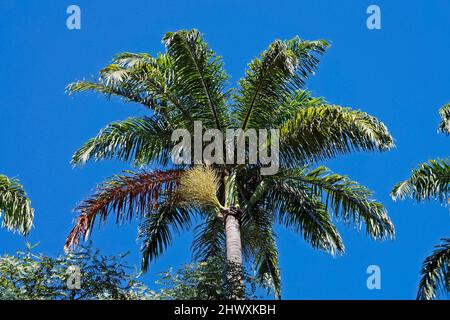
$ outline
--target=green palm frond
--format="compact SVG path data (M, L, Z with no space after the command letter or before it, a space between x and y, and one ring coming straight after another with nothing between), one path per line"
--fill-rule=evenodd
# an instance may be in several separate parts
M79 81L69 84L66 89L71 94L92 91L102 94L106 97L117 96L122 98L126 101L140 104L150 108L152 108L155 101L152 97L141 93L137 89L129 84L127 86L122 82L130 76L122 67L120 71L112 72L110 76L105 79L101 77L98 81ZM110 70L113 68L108 66L106 70Z
M358 110L331 105L324 105L317 107L312 107L300 108L295 116L283 124L280 129L280 162L288 167L294 165L332 158L338 155L348 153L355 151L386 151L393 147L393 140L386 127L376 118Z
M100 77L95 81L79 81L69 84L66 89L70 94L88 91L93 91L101 94L107 97L116 96L123 98L125 101L137 103L145 106L151 109L155 113L163 117L170 125L173 119L182 118L185 122L184 127L188 124L192 125L193 121L192 110L188 110L189 104L189 97L180 96L178 88L182 86L177 83L177 79L174 74L173 61L169 56L160 53L155 59L147 54L142 54L122 53L115 57L112 64L100 70Z
M417 295L417 299L422 300L431 300L436 298L439 292L450 292L450 239L442 239L442 243L434 247L435 249L431 255L425 259L421 271L421 277L419 285L419 289Z
M18 232L24 235L28 234L32 227L34 215L34 210L31 206L31 204L21 184L15 179L11 179L6 176L0 174L0 217L3 217L2 222L2 226L9 230Z
M96 161L104 159L118 159L124 161L128 161L132 160L135 165L145 165L155 161L165 166L169 162L171 154L171 131L164 122L156 117L143 117L141 118L132 118L122 121L111 123L106 128L102 129L98 135L87 142L78 150L74 154L71 161L73 165L83 164L92 158Z
M391 193L391 197L395 200L400 199L402 200L408 197L418 202L423 201L436 200L445 205L449 203L450 190L449 186L450 180L450 163L449 159L436 159L420 164L417 168L413 169L410 178L395 185ZM446 293L450 292L450 274L449 270L450 250L450 239L442 239L442 243L436 246L434 251L423 263L421 271L421 277L417 295L417 299L424 300L436 299L439 290ZM450 104L445 104L439 111L441 121L438 131L449 135L450 121Z
M217 256L224 252L225 244L225 235L223 225L223 221L217 217L216 212L211 212L205 217L206 221L197 226L194 231L194 239L192 245L192 249L194 253L194 259L199 260L204 260L208 258L213 256Z
M317 196L321 197L326 204L339 219L348 224L352 224L356 228L361 228L361 221L366 225L366 233L375 239L394 238L395 233L393 224L389 218L385 209L381 204L372 199L373 194L370 190L354 181L350 180L346 177L332 172L324 166L321 166L312 170L308 168L286 170L277 175L297 183L301 187L311 189Z
M202 35L196 29L165 33L163 40L167 50L167 54L173 59L173 69L180 81L179 85L177 86L178 94L189 99L190 111L201 117L205 127L212 128L222 129L226 127L228 123L228 112L225 104L227 93L225 89L228 77L223 68L223 64L220 58L209 48Z
M182 171L180 170L169 170L167 171L159 171L136 173L130 173L126 175L117 175L107 180L100 185L92 196L82 202L76 209L80 212L75 225L66 240L65 249L76 246L82 237L87 237L97 218L101 221L105 222L111 211L115 211L117 223L127 220L131 220L134 216L143 217L149 212L163 205L176 204L178 196L176 193L177 183Z
M260 57L254 59L249 65L249 69L245 77L239 81L240 90L235 98L237 105L237 111L236 115L241 129L266 127L281 111L280 107L288 96L293 92L303 87L305 81L316 68L319 62L317 56L323 54L328 46L327 42L323 40L315 41L304 41L297 37L291 40L283 41L277 40L272 43L267 50L262 53Z
M305 240L311 244L313 248L321 249L334 255L337 253L343 253L345 249L341 238L332 221L331 216L326 207L318 196L308 190L300 188L296 184L289 181L279 181L273 180L273 184L267 194L267 202L264 206L272 212L277 213L279 223L302 235Z
M183 208L172 206L162 206L147 213L139 225L138 234L138 239L142 242L141 251L142 256L141 263L141 268L145 273L148 269L149 263L159 257L172 242L173 235L190 228L192 216L191 212Z
M447 203L450 193L450 162L446 159L439 159L435 160L429 160L428 162L420 164L417 168L413 170L410 178L397 184L392 190L391 195L394 200L409 197L417 201L432 200L437 200L441 203Z
M253 262L257 280L264 287L273 291L277 298L281 298L281 278L278 260L278 253L275 234L273 230L273 215L255 208L245 212L242 218L242 235L244 252Z
M327 105L327 101L322 97L314 97L309 91L305 90L297 90L286 96L285 100L281 102L280 106L275 114L273 114L270 124L275 128L279 128L289 120L295 117L300 109L311 107L319 107L325 105Z
M445 104L439 111L439 114L441 118L441 121L439 125L439 132L446 134L450 134L450 103L447 103L449 104Z

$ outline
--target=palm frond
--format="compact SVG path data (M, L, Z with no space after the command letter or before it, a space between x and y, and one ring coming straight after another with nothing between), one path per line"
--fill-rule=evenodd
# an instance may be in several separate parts
M15 179L11 179L4 175L0 175L0 218L3 214L2 226L12 231L16 231L24 235L28 234L32 227L34 215L34 210L31 206L31 203L19 181Z
M372 199L373 194L370 190L354 181L350 180L346 177L332 172L323 166L311 170L307 167L299 169L291 169L285 170L276 176L290 180L302 187L310 189L325 202L327 206L335 214L337 218L348 224L353 224L357 229L361 228L361 222L365 224L366 233L375 239L394 238L395 234L394 227L388 216L385 208L379 203Z
M305 80L313 73L319 62L317 56L324 53L329 44L324 40L314 41L303 41L296 37L287 41L276 40L272 43L267 50L262 53L260 57L254 59L249 65L249 69L245 77L239 81L240 89L235 99L237 103L237 117L239 122L239 126L243 129L265 127L281 112L280 108L285 100L293 92L303 87Z
M185 121L184 126L193 124L192 112L187 109L188 104L186 101L187 98L179 95L177 87L177 79L174 74L173 66L173 60L168 55L160 54L154 58L147 54L122 53L115 57L112 64L100 70L99 78L95 81L79 81L69 84L66 89L71 94L79 92L92 91L99 93L107 97L116 96L123 98L125 101L137 103L145 106L151 109L155 114L159 114L171 125L174 119L178 119L178 126L180 126L180 118Z
M283 165L289 166L333 158L338 155L348 153L355 151L386 151L393 147L393 140L384 124L372 116L358 110L331 105L324 105L317 107L312 107L300 108L295 116L283 124L280 129L280 160Z
M391 195L394 200L409 197L417 201L430 200L437 200L441 203L446 204L448 201L450 193L450 162L446 159L438 159L436 160L429 160L428 162L420 164L417 168L413 170L410 178L396 185L391 192Z
M163 41L166 47L167 53L173 60L173 68L179 82L178 88L178 94L184 97L189 97L191 103L189 110L202 117L205 127L212 128L222 129L227 126L228 118L227 109L225 105L226 95L225 87L228 77L223 69L223 64L221 60L208 46L203 37L196 29L191 30L183 30L175 32L169 32L164 36Z
M82 202L77 208L80 213L74 227L66 240L65 249L67 249L78 244L80 238L87 237L97 217L100 222L105 222L111 211L114 211L116 215L116 223L131 219L135 216L143 216L163 204L167 206L172 203L176 203L178 196L176 193L177 183L182 171L178 170L170 170L166 171L160 171L136 173L132 173L125 175L117 175L101 184L95 193L87 199Z
M441 118L441 122L440 122L438 131L445 134L450 134L450 103L447 103L449 104L445 104L439 111L439 114Z
M223 225L223 221L219 218L215 212L210 212L206 218L206 221L199 225L195 228L194 239L192 245L192 249L194 253L194 259L199 260L204 260L208 258L213 256L217 256L224 252L225 244L225 235Z
M171 154L171 145L170 140L172 132L162 120L155 117L130 118L126 120L112 123L100 131L98 135L87 142L79 149L73 155L71 163L74 165L83 164L92 159L96 161L104 159L118 159L124 161L132 161L136 165L146 165L154 161L164 165L168 164Z
M278 253L275 234L273 230L273 215L255 208L245 211L242 220L242 239L244 251L246 255L252 258L257 280L264 287L272 291L277 298L281 299L281 278L278 260Z
M313 248L325 250L333 255L344 252L344 245L341 238L332 221L331 216L326 207L318 196L307 190L300 188L296 184L289 181L276 181L274 178L272 185L267 194L267 200L264 205L269 211L277 213L279 223L302 235L305 240L311 244Z
M161 255L172 242L173 236L189 228L191 224L192 214L190 211L179 207L167 205L163 205L147 213L139 226L138 233L138 239L142 242L141 251L142 256L141 263L141 268L143 272L148 271L149 263L153 261Z
M450 239L442 239L442 243L434 247L436 248L431 255L426 258L422 266L419 287L417 295L417 299L422 300L431 300L436 298L439 292L450 292Z
M269 124L275 128L279 128L287 121L295 117L299 110L303 108L312 107L319 107L328 104L324 97L314 97L308 90L304 90L300 89L292 92L291 94L286 96L285 100L280 103L280 107L278 109L277 114L273 114Z

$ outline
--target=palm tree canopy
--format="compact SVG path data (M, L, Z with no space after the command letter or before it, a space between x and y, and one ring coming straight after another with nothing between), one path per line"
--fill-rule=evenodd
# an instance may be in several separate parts
M399 199L411 198L418 202L425 201L436 200L445 205L449 204L450 188L450 159L436 159L420 164L417 168L413 169L410 178L397 184L392 190L391 195L394 200ZM450 291L449 263L450 257L450 239L442 239L442 243L436 246L434 251L430 256L426 258L422 266L421 273L421 278L417 295L417 299L426 300L435 299L439 291L446 292ZM446 104L438 111L441 118L438 131L445 134L449 134L450 122L450 104Z
M437 200L441 203L447 204L449 195L450 171L450 159L436 159L420 164L417 168L412 171L410 178L397 184L392 190L391 195L394 200L409 197L418 201ZM449 134L450 122L450 104L445 104L439 111L441 121L438 128L438 131L445 134Z
M437 200L442 203L446 203L450 194L450 190L449 186L450 182L450 163L448 159L438 159L436 160L429 160L428 162L420 164L417 168L413 170L410 178L397 184L393 189L391 193L394 200L399 199L411 198L417 201Z
M99 79L92 81L78 81L67 86L69 93L95 91L108 97L117 96L128 102L143 104L150 111L148 116L112 123L76 151L72 159L73 165L80 165L90 160L119 159L138 165L163 167L170 164L172 146L170 135L174 129L192 129L195 121L202 121L204 128L227 129L280 129L280 172L272 176L260 176L261 163L254 165L213 165L218 178L215 197L220 205L242 207L242 243L245 256L253 260L258 276L272 283L278 294L280 284L276 238L273 226L276 221L297 232L314 247L337 253L345 251L342 240L333 223L333 217L359 227L364 222L367 234L378 240L394 236L394 228L383 207L373 199L369 190L344 176L332 173L324 167L312 168L315 162L355 151L385 151L393 147L393 140L386 127L376 118L361 111L329 104L325 99L312 97L305 87L305 82L316 70L320 57L330 45L325 40L309 41L296 37L290 40L275 40L262 54L251 61L244 76L235 88L230 87L222 60L209 47L197 29L166 33L163 39L166 51L157 55L125 53L115 56L111 64L100 71ZM193 247L196 257L207 257L223 249L224 237L223 222L217 212L209 206L194 209L186 207L182 200L184 192L179 192L180 179L189 172L189 165L176 170L132 173L111 178L101 185L99 191L79 205L80 215L65 247L76 244L80 238L87 235L97 215L103 221L110 211L114 211L118 222L135 215L142 218L139 235L142 241L143 269L147 268L149 261L158 257L171 242L172 234L189 228L195 214L203 220L202 224L196 227Z
M438 293L441 292L445 293L450 291L450 239L442 239L441 244L435 246L435 249L431 255L424 260L421 271L421 278L417 295L417 299L422 300L431 300L436 298Z
M16 179L11 179L4 175L0 175L0 217L2 217L2 226L12 231L16 231L24 235L28 234L31 229L34 215L34 211L28 198L22 186Z
M439 132L446 134L450 134L450 103L447 103L449 104L445 104L439 111L439 114L441 118L441 121L439 125Z

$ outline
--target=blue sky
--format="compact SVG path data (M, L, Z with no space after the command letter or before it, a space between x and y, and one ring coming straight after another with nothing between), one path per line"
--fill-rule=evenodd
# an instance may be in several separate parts
M445 0L411 1L245 1L126 1L26 1L9 0L0 2L0 151L0 172L20 179L32 199L36 212L35 227L27 240L40 243L39 250L52 255L61 253L64 240L71 228L74 215L72 208L103 179L130 167L114 161L89 164L82 168L73 169L69 163L72 152L109 122L145 114L144 108L114 100L108 102L93 94L68 97L64 92L65 86L72 81L92 76L116 54L124 51L156 53L163 50L161 39L165 32L186 28L196 28L203 32L211 47L222 57L233 84L243 75L247 63L276 38L285 39L297 35L305 39L328 39L333 46L323 58L316 75L306 85L313 93L339 105L359 108L376 116L388 126L396 141L396 148L385 154L353 154L325 163L335 171L345 174L374 190L377 199L385 204L396 227L397 238L393 241L376 242L348 227L339 225L347 250L346 256L334 257L312 249L297 235L281 229L277 231L284 299L414 299L420 263L442 236L449 236L450 217L448 209L434 203L417 205L409 201L394 203L389 197L389 191L395 183L405 178L416 164L431 158L447 156L450 139L437 133L438 108L450 100L450 66L449 61L450 2ZM131 251L130 263L139 266L139 247L136 241L136 222L118 227L111 223L93 232L93 241L105 254ZM191 233L186 233L176 239L174 244L143 278L150 283L158 272L189 261ZM0 253L12 253L23 246L25 239L0 229ZM81 7L82 29L69 31L66 27L66 7L75 3ZM366 29L366 8L371 4L380 5L382 15L382 30ZM366 268L373 264L381 266L381 290L368 290Z

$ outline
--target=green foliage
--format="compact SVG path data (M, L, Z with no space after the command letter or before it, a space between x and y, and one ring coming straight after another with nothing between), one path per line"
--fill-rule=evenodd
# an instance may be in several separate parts
M327 42L323 40L315 41L302 41L300 38L296 37L291 40L284 41L276 40L270 44L268 49L262 53L260 57L253 60L250 64L246 76L239 81L239 87L238 92L235 98L237 106L236 117L242 129L264 127L271 123L274 117L279 116L284 110L279 108L290 94L303 87L305 81L315 70L319 62L317 55L323 54L328 46Z
M232 281L229 277L228 267L225 258L220 256L211 257L204 261L185 265L175 273L170 269L166 272L162 273L160 280L156 282L162 287L155 295L153 298L163 300L222 300L229 299L232 289ZM244 271L244 276L245 288L244 299L257 299L256 293L257 284L254 278Z
M162 206L147 213L141 221L138 231L138 238L141 242L142 264L141 263L142 271L147 272L149 265L149 261L153 261L161 255L172 242L174 233L175 235L189 228L191 224L192 216L191 212L183 208L179 208L172 206Z
M447 103L449 104L445 104L439 111L439 114L441 118L441 121L438 128L439 132L446 134L450 134L450 103Z
M430 160L426 163L420 164L418 168L413 170L410 178L397 184L392 190L391 195L394 200L409 197L417 201L437 200L442 203L446 203L450 194L450 190L449 186L450 182L450 164L449 160L438 159L436 160Z
M280 127L280 156L282 164L289 167L300 164L311 163L320 160L333 158L339 155L357 151L385 151L393 147L393 140L385 126L374 117L358 110L331 105L311 106L304 107L300 106L295 114Z
M13 256L6 254L0 257L0 299L17 300L74 300L107 299L123 300L134 299L150 299L153 293L144 285L136 280L136 276L128 274L130 267L122 261L125 255L109 256L101 255L98 250L94 250L91 246L82 246L76 251L55 258L32 252L33 247L27 244L27 249L24 253L19 251ZM81 275L80 289L69 289L68 284L69 278L73 273L70 268L78 267Z
M0 174L0 219L3 214L2 226L9 230L16 231L24 235L28 234L32 227L34 215L34 210L31 206L31 204L21 184L16 179L12 179Z
M370 190L345 176L334 173L324 166L321 166L311 170L307 167L299 169L295 169L285 170L275 177L280 177L285 181L291 181L296 188L309 190L319 197L334 214L336 218L356 228L361 228L361 222L365 223L367 235L375 239L394 238L394 227L387 214L386 209L372 198L373 194Z
M211 128L224 129L227 125L226 121L228 111L225 105L227 93L225 88L228 77L223 68L223 64L220 58L210 49L200 33L196 30L183 30L176 32L168 32L163 38L163 43L165 44L168 56L173 59L173 70L175 75L181 80L180 85L176 87L178 95L183 97L191 102L188 112L194 112L196 116L196 120L202 120L207 128Z
M424 300L431 300L436 298L439 292L444 293L450 292L450 239L442 239L441 244L435 246L435 249L431 255L425 259L422 266L419 287L417 295L417 299Z
M172 145L173 144L169 143L172 132L162 120L155 116L153 117L131 118L123 121L112 123L105 128L95 137L91 139L85 144L73 155L72 162L73 165L83 164L91 159L97 160L106 159L119 159L125 161L133 160L136 165L146 164L154 161L164 165L168 161Z
M450 194L450 163L448 159L436 159L420 164L417 168L413 169L410 178L395 185L391 192L391 196L394 200L401 199L410 198L418 202L423 201L438 200L441 204L448 205ZM417 295L417 299L424 300L429 300L436 299L439 292L444 293L450 293L449 263L450 259L450 239L442 239L442 244L435 246L435 250L423 263L421 271L421 277ZM449 134L450 108L450 104L445 104L439 111L441 118L441 122L439 125L439 132Z

